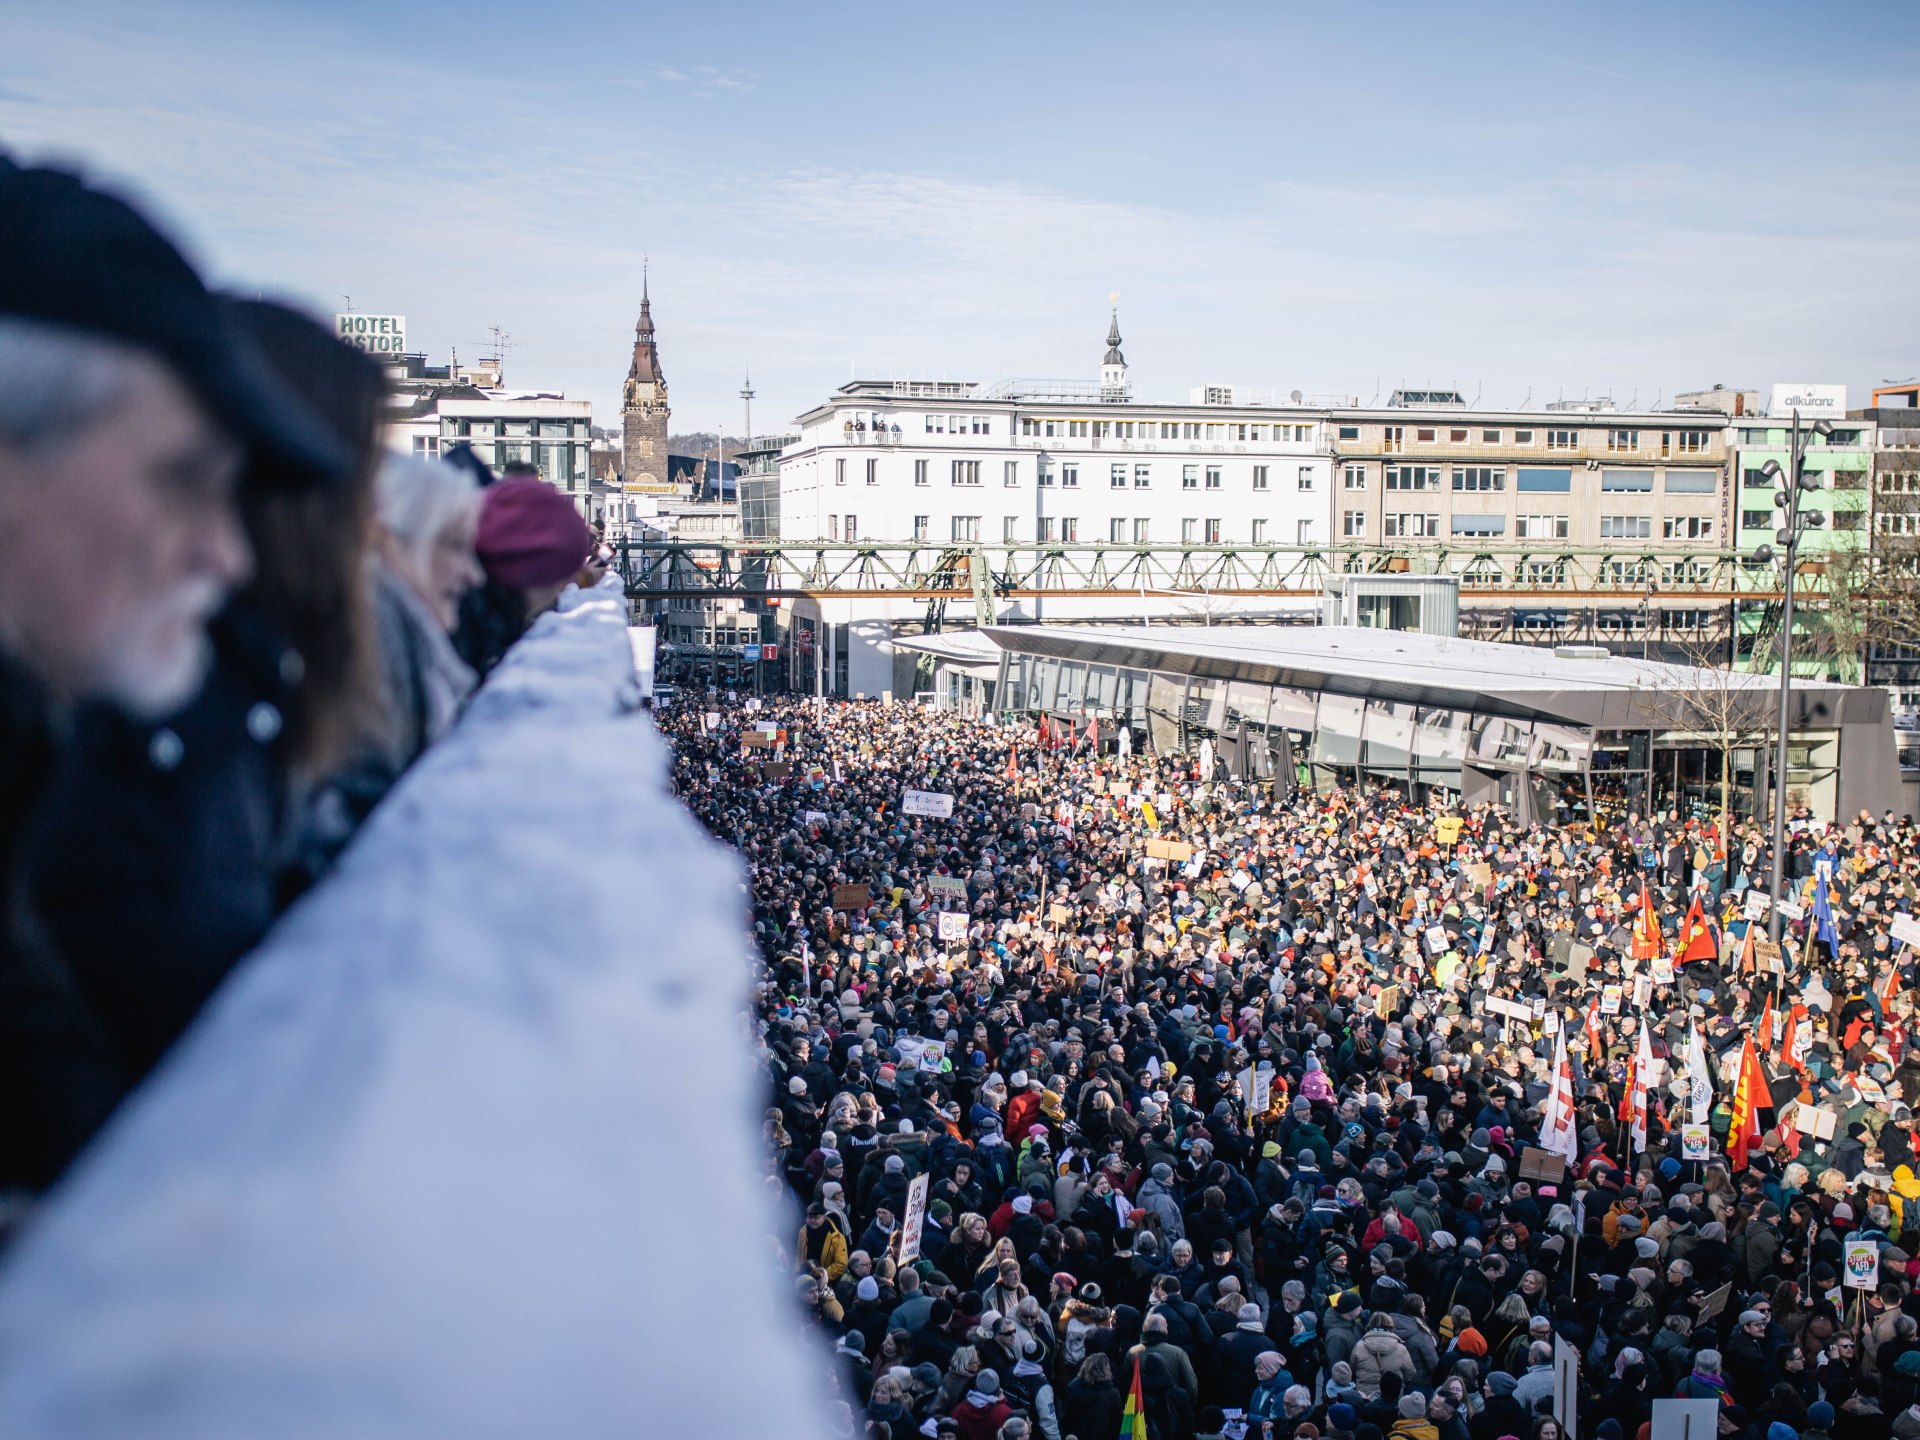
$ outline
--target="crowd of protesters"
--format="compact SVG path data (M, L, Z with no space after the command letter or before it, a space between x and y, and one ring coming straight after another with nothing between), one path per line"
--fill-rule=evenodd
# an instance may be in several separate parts
M848 1432L876 1439L1260 1435L1302 1440L1565 1440L1569 1405L1578 1435L1638 1440L1665 1399L1718 1401L1718 1435L1745 1440L1920 1438L1920 1191L1911 1106L1920 1096L1920 1052L1908 1046L1910 958L1889 927L1914 896L1920 840L1910 819L1795 820L1784 863L1802 910L1775 951L1747 915L1773 860L1764 830L1654 815L1552 830L1383 789L1275 789L1199 772L1194 756L1120 753L1113 730L1090 737L871 702L682 700L664 716L681 796L748 861L762 973L753 1011L770 1089L768 1180L805 1216L783 1243L802 1307L828 1341ZM1556 1384L1555 1350L1575 1357L1578 1385Z
M569 582L594 583L604 568L592 533L569 499L520 466L498 481L469 450L445 463L383 451L388 392L383 367L293 306L211 292L177 248L131 205L73 175L0 159L0 1234L58 1176L291 901L324 874L405 769L452 725L477 682Z

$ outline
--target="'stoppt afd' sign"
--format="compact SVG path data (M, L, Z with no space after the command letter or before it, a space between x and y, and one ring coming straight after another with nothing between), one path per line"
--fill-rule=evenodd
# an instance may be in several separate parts
M406 352L406 324L404 315L336 314L336 327L339 338L371 353L385 355L398 355Z

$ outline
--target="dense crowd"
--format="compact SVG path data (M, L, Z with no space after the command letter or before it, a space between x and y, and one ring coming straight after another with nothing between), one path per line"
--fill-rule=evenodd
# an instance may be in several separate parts
M1291 793L1198 772L1193 756L1118 754L1115 742L878 703L687 699L663 717L683 799L751 864L754 931L765 963L753 1010L769 1085L769 1180L805 1216L783 1240L801 1306L826 1337L849 1432L876 1438L1276 1436L1286 1440L1565 1440L1565 1423L1606 1440L1646 1436L1657 1399L1717 1401L1718 1434L1743 1440L1920 1438L1920 1195L1910 1106L1920 1097L1920 1053L1909 1047L1911 958L1890 934L1920 867L1912 821L1864 814L1834 827L1795 817L1784 862L1798 910L1775 951L1748 898L1771 883L1767 831L1653 814L1554 830L1376 789ZM1578 1383L1555 1382L1555 1350L1574 1359Z
M212 293L176 248L130 205L70 174L13 165L0 155L0 1239L86 1144L291 901L323 876L404 770L452 725L475 684L570 582L595 583L605 567L573 502L521 464L497 480L469 449L444 462L383 452L389 395L383 367L293 306Z

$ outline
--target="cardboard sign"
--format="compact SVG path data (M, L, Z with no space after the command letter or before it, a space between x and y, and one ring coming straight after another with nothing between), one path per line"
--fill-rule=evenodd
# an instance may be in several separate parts
M904 1208L905 1212L898 1230L898 1263L905 1264L918 1259L925 1218L930 1177L924 1173L914 1177L909 1184Z
M1687 1123L1680 1127L1683 1160L1704 1162L1710 1157L1710 1133L1708 1125Z
M930 893L935 896L951 896L964 904L969 898L968 886L965 881L956 877L935 875L929 878L927 884Z
M764 781L771 782L787 779L791 774L791 764L784 762L765 763L760 769Z
M1467 866L1466 874L1470 884L1477 889L1484 891L1491 889L1493 883L1492 868L1489 863L1482 862Z
M872 903L871 888L868 884L839 884L835 886L833 894L833 909L840 911L864 910Z
M1846 1288L1874 1291L1878 1283L1880 1256L1878 1243L1870 1240L1862 1241L1849 1240L1844 1245L1844 1283Z
M1702 1324L1720 1314L1725 1308L1731 1296L1732 1290L1732 1282L1728 1282L1705 1296L1700 1302L1696 1324Z
M1178 863L1183 863L1190 859L1193 853L1193 847L1185 842L1157 837L1151 837L1146 842L1146 853L1149 858L1156 858Z
M900 808L903 814L933 818L951 818L954 807L953 795L947 793L908 789L903 792Z
M1390 1017L1398 1008L1400 993L1400 988L1396 985L1383 988L1376 998L1376 1015L1380 1018Z
M1903 944L1920 948L1920 921L1910 915L1897 911L1890 918L1891 922L1890 926L1892 938Z
M776 736L769 732L758 730L742 732L739 738L743 748L772 748L775 743Z
M1073 913L1070 907L1055 902L1049 907L1048 917L1049 923L1056 928L1064 928L1072 923Z
M1831 1111L1817 1106L1801 1104L1795 1108L1795 1126L1799 1133L1806 1135L1817 1141L1831 1141L1837 1132L1837 1116Z
M1778 975L1784 974L1781 946L1770 940L1756 937L1754 951L1757 966L1761 972Z
M1565 1157L1558 1153L1535 1147L1523 1147L1519 1167L1519 1177L1531 1181L1557 1184L1564 1177L1566 1170Z
M1718 1440L1719 1401L1711 1399L1657 1399L1652 1402L1650 1440Z
M944 942L964 942L968 936L969 916L963 912L941 911L938 916L938 938Z

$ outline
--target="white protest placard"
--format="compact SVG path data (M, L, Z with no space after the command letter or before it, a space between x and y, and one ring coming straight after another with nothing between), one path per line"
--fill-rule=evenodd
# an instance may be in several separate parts
M1530 1023L1536 1018L1530 1004L1512 1001L1498 996L1488 996L1485 1001L1485 1008L1490 1012L1521 1023Z
M1797 902L1782 900L1777 907L1782 916L1791 920L1802 920L1805 915L1805 907Z
M1650 976L1642 975L1634 978L1632 1002L1635 1009L1643 1011L1648 1007L1651 999L1653 981Z
M1878 1284L1880 1257L1878 1242L1869 1240L1849 1240L1844 1245L1844 1283L1847 1288L1862 1290L1875 1290Z
M1683 1160L1703 1162L1709 1158L1710 1148L1709 1127L1704 1124L1685 1123L1680 1128Z
M950 793L906 789L902 794L901 809L903 814L934 818L951 818L954 807L953 797Z
M918 1068L924 1072L939 1073L945 1060L945 1041L927 1041L923 1047L918 1058Z
M1653 982L1665 985L1673 983L1674 977L1674 967L1672 957L1664 952L1653 957L1651 964L1651 978Z
M1250 1113L1257 1114L1265 1111L1270 1104L1273 1073L1271 1069L1249 1067L1241 1071L1236 1078L1237 1085Z
M810 825L825 825L828 821L828 816L823 812L816 810L808 810L803 812L803 823Z
M1920 921L1905 913L1897 912L1891 916L1891 934L1894 939L1906 945L1920 947Z
M1719 1401L1711 1399L1657 1399L1652 1402L1650 1440L1718 1440Z
M1603 985L1598 1008L1602 1015L1616 1016L1621 1013L1623 998L1623 988L1617 984Z
M1430 955L1437 956L1445 952L1449 943L1447 933L1442 926L1434 925L1427 928L1423 937L1425 945Z
M929 877L927 883L930 893L936 896L951 896L964 904L968 898L968 889L965 881L953 876L936 875Z
M929 1176L923 1173L914 1177L909 1186L899 1232L899 1264L906 1264L918 1258L927 1203Z
M721 716L719 712L709 711L702 716L705 729L710 732L716 730L721 722Z
M1746 918L1750 920L1764 919L1770 906L1770 896L1756 887L1749 887L1745 893L1743 911Z
M938 914L938 938L944 942L963 942L967 939L969 917L964 912L943 911Z
M1563 1337L1556 1334L1554 1338L1553 1371L1553 1413L1560 1426L1563 1435L1575 1436L1579 1367L1579 1351Z

